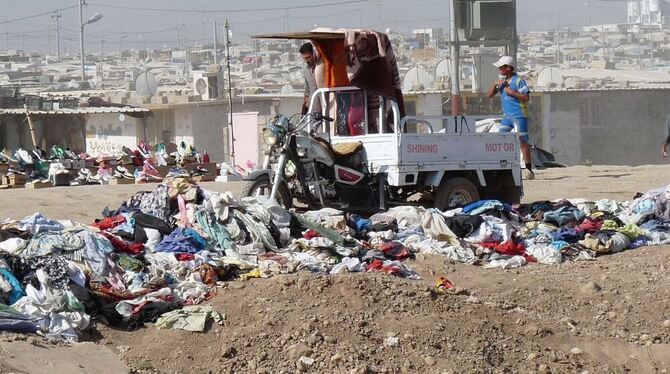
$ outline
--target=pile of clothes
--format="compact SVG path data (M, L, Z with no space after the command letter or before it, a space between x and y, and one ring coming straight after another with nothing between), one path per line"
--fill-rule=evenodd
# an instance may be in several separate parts
M97 321L128 330L136 330L149 321L163 328L180 328L201 332L208 317L220 323L225 317L208 307L195 307L216 294L220 282L304 271L325 274L349 272L380 272L401 277L420 278L405 261L418 253L442 255L454 261L482 265L487 268L512 268L530 263L557 264L567 260L591 260L601 255L644 246L670 243L670 187L650 191L629 202L572 200L544 201L512 206L496 200L485 200L447 211L411 206L394 207L385 212L366 217L329 208L301 213L286 210L271 201L260 201L251 197L236 199L232 194L207 191L201 188L186 174L177 173L166 178L155 190L136 193L118 207L104 209L101 218L88 224L52 220L37 213L18 221L9 219L0 224L0 330L37 333L55 339L76 340Z

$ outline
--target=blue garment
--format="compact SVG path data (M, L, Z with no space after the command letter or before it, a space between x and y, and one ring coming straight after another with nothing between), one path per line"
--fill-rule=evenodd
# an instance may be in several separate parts
M569 206L564 206L549 212L544 213L544 222L555 224L559 227L571 222L579 222L585 217L584 213L575 207Z
M0 267L0 275L9 283L12 288L8 295L8 301L10 305L13 304L24 296L26 295L21 286L20 282L15 278L13 274L6 269Z
M35 213L27 217L26 217L18 223L18 229L24 231L30 231L34 235L42 232L57 231L61 231L65 228L62 224L57 221L49 219L45 217L40 213Z
M551 246L558 251L562 250L564 248L568 247L570 244L564 241L556 240L557 241L552 241Z
M528 116L527 103L507 94L503 87L500 88L501 103L502 109L505 116L517 118L527 118ZM523 94L529 94L530 91L526 82L515 73L509 80L508 85L512 90L517 91Z
M369 219L365 219L359 215L355 214L354 214L349 218L349 222L356 231L356 233L359 233L364 230L368 230L371 225L371 220Z
M108 239L101 235L88 230L82 230L76 234L83 239L85 245L81 255L82 260L85 260L95 274L103 276L108 275L109 267L106 256L114 252L114 248L112 244Z
M652 199L645 199L638 201L636 205L633 207L632 212L636 214L649 214L654 212L655 206L656 205L654 200Z
M553 235L554 240L567 242L570 243L575 243L583 238L582 233L578 232L577 230L564 227L555 232Z
M665 219L653 219L640 224L639 226L641 229L649 231L666 231L670 230L670 221L669 221Z
M502 119L499 129L499 132L512 132L516 127L516 132L520 134L519 139L524 142L529 142L528 129L528 118L524 117L517 117L514 119L507 117Z
M0 304L0 331L7 331L19 333L34 333L37 329L34 318L19 312L8 306Z
M159 252L186 253L197 253L206 248L206 241L195 231L189 228L185 229L177 228L169 235L164 237L160 243L156 245L156 251Z
M630 243L629 248L631 248L632 249L641 247L649 245L648 244L649 238L645 236L641 236L637 238Z
M480 200L475 202L474 202L464 206L462 212L466 214L477 215L489 210L493 209L498 210L504 210L504 205L500 201L496 200Z

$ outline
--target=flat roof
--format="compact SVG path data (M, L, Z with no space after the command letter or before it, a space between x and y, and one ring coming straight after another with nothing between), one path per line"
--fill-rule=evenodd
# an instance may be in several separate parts
M49 115L54 114L64 115L69 114L95 114L118 113L143 113L150 112L149 109L138 107L128 107L88 107L73 109L58 109L46 111L47 110L29 110L30 115L31 114ZM26 114L26 110L22 108L15 109L0 109L0 114Z

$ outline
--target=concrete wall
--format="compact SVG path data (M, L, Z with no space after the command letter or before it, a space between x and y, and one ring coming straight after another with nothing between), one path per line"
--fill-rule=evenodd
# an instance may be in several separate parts
M128 115L123 115L122 118L119 114L111 113L109 114L93 114L87 116L86 125L86 152L90 155L96 157L103 154L113 154L118 152L124 146L134 150L138 144L138 140L143 138L143 119L135 118Z
M666 135L665 121L670 111L670 90L653 90L590 91L582 92L550 92L542 94L545 103L539 108L533 108L533 112L539 112L542 132L539 144L537 139L531 139L556 155L558 161L571 165L582 164L587 161L598 164L634 165L662 163L666 161L659 157L661 143Z

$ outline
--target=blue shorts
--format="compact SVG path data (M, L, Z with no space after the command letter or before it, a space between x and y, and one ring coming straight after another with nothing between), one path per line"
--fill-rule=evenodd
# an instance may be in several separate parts
M528 131L528 118L524 117L518 117L514 119L516 119L518 128L516 129L519 134L520 132L520 137L519 137L522 142L529 142ZM512 132L515 126L515 122L509 118L503 118L499 127L499 132Z

